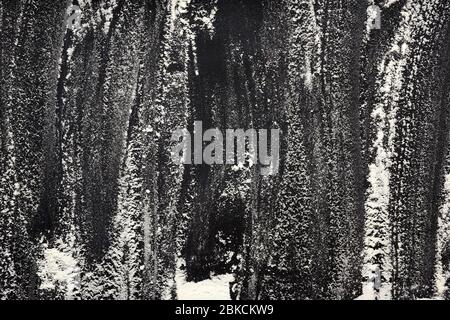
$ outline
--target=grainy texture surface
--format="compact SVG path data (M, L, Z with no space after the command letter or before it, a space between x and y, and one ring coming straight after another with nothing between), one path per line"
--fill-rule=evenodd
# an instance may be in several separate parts
M450 2L446 0L159 0L91 0L67 1L39 0L0 0L0 299L174 299L217 292L235 299L388 299L449 298L450 272L450 156L449 152L450 62ZM279 172L273 176L261 175L261 165L177 165L172 159L172 131L183 128L193 131L195 121L202 121L204 128L281 129ZM372 28L367 12L369 7L381 9L381 28Z

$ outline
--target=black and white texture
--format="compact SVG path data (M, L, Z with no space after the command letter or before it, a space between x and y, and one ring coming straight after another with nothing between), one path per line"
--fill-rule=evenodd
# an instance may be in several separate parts
M0 0L0 299L398 299L450 299L450 140L450 2L446 0L223 0ZM281 157L278 175L263 176L258 165L176 165L171 158L171 133L180 127L192 131L194 121L202 121L204 128L281 128ZM375 28L367 9L373 5L380 9L381 24Z

